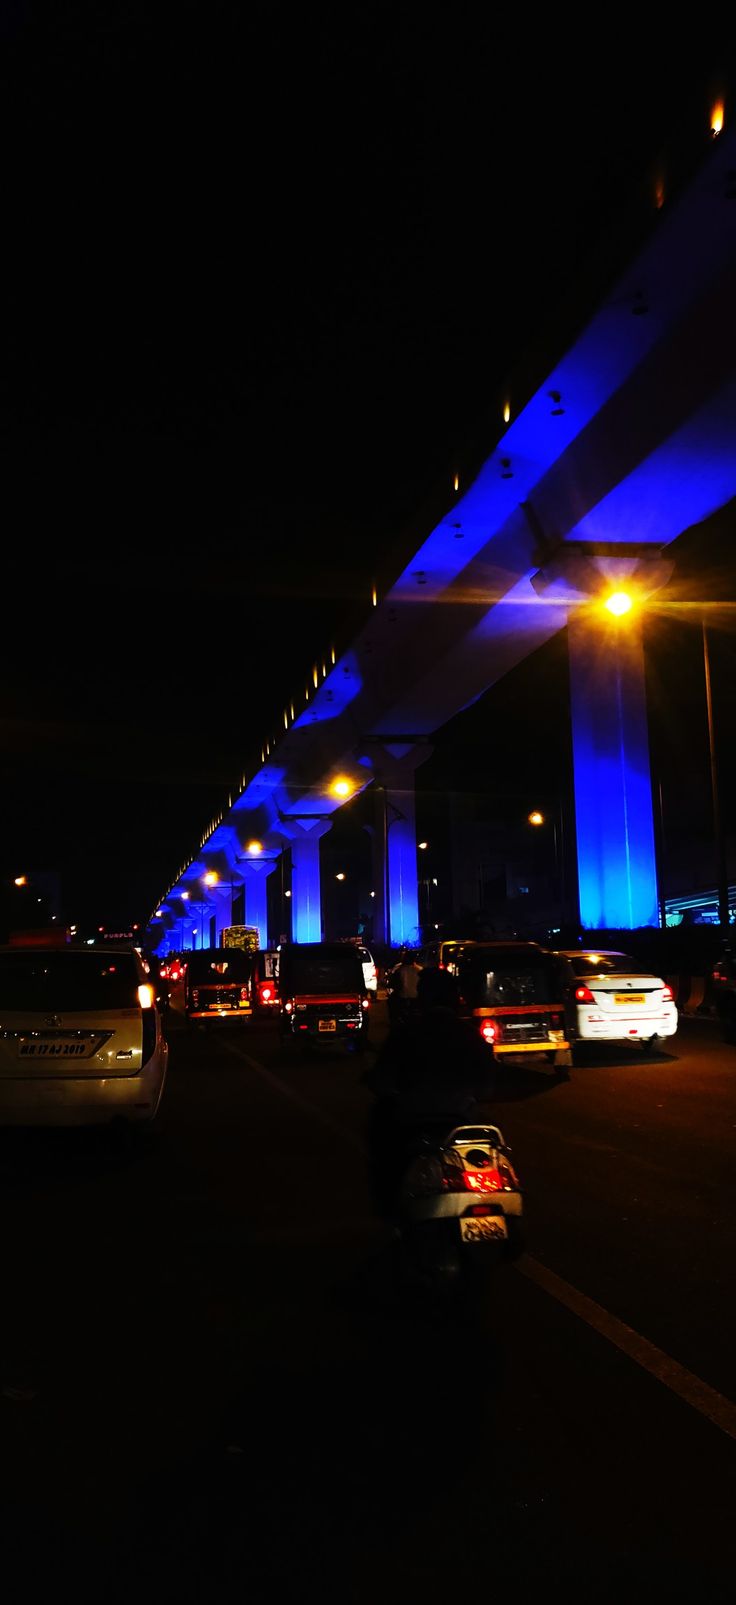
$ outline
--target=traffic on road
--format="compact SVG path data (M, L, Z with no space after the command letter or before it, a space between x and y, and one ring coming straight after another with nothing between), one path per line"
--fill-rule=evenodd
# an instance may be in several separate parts
M76 1597L112 1599L231 1600L316 1589L360 1601L420 1590L432 1600L448 1593L460 1566L520 1592L534 1598L549 1580L600 1597L730 1598L736 1382L729 1268L736 1244L732 1135L736 1125L736 1061L715 1017L680 1017L677 1034L658 1044L579 1040L565 1075L540 1051L496 1056L471 1011L448 1006L447 971L421 966L416 1018L390 1022L386 988L363 992L363 957L349 977L335 949L280 963L281 1004L243 1018L188 1016L186 979L170 976L168 1007L153 1007L169 1053L164 1092L144 1143L129 1146L116 1122L96 1128L0 1130L0 1174L7 1210L2 1351L3 1501L8 1517L7 1567L22 1567L30 1595L55 1575L75 1576ZM57 1027L2 1014L4 1055L70 1028L53 961ZM346 1008L334 967L370 1022L367 1039L317 1029ZM292 1021L309 985L310 995L309 1053L296 1053ZM40 1527L50 1536L42 1551L32 1541Z

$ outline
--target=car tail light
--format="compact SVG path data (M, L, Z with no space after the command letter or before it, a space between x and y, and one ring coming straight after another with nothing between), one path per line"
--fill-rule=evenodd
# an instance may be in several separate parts
M293 1004L291 1001L287 1001L284 1006L286 1013L291 1013L293 1009Z
M370 1007L370 999L366 997L361 1000L362 1007L365 1011Z
M577 1002L588 1003L592 1004L595 1003L595 997L591 990L585 985L581 985L576 988L575 993L575 998Z
M480 1029L480 1033L484 1041L488 1043L493 1043L496 1038L498 1033L496 1024L490 1020L486 1019L481 1022Z
M153 1009L155 998L155 989L150 983L144 983L138 986L138 996L140 1007L144 1010L149 1010Z
M159 972L160 978L165 979L169 977L170 972L169 967L165 965L160 965Z
M373 980L378 981L378 971L377 967L374 962L371 968L371 976Z
M673 989L669 985L665 985L662 990L662 1001L674 1001Z

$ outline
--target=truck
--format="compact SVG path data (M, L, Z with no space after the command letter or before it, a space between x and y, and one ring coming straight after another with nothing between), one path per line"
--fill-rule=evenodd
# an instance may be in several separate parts
M260 933L258 927L246 925L233 925L222 929L220 937L220 946L224 948L237 948L249 953L256 953L260 947Z

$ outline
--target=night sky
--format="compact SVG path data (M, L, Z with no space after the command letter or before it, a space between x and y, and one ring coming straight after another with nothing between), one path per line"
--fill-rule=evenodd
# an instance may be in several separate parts
M5 124L3 441L4 537L2 724L3 874L59 869L69 917L118 925L146 917L238 777L249 769L317 654L368 607L374 574L390 575L400 536L470 441L482 440L490 392L537 339L554 328L555 308L604 227L643 179L666 138L698 136L712 90L730 69L722 36L669 46L619 17L606 48L575 33L560 10L531 44L528 14L458 6L309 8L216 4L57 4L49 17L18 0L2 21L0 91ZM716 588L733 598L730 532L725 531Z

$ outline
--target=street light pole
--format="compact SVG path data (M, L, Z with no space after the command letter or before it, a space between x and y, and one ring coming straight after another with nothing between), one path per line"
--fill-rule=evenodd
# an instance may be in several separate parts
M723 930L728 933L730 918L726 846L721 813L718 769L715 736L709 644L706 623L702 618L703 654L711 783L714 838L715 843L719 922Z

